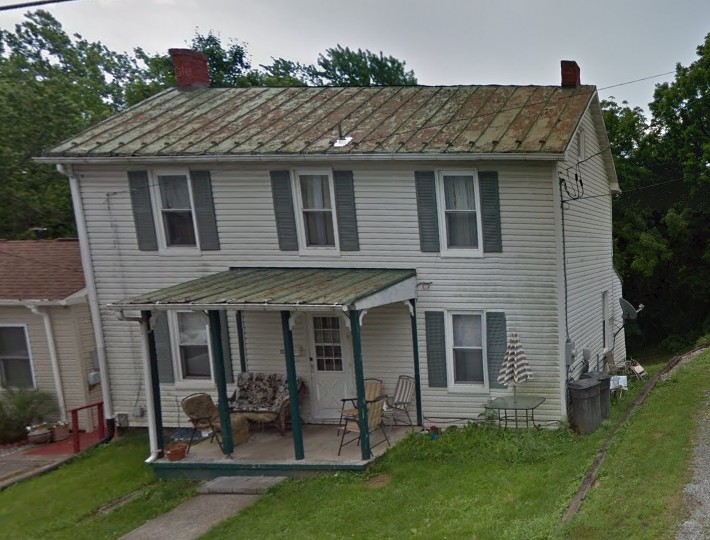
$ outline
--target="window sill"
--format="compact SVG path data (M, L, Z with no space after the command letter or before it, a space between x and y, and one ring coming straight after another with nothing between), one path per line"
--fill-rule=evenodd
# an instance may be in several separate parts
M177 248L159 248L158 253L159 256L194 255L201 255L202 253L200 249L196 247L191 248L187 247L179 247Z
M341 253L339 249L331 248L302 248L298 251L299 256L310 257L317 257L321 256L326 257L340 257Z
M470 259L477 258L484 258L484 253L480 250L475 251L463 250L459 251L453 250L448 250L446 251L441 251L439 255L442 258Z
M478 385L464 385L448 386L447 389L448 393L475 395L488 397L490 393L489 388L481 384Z
M186 390L192 389L199 390L212 389L216 390L216 386L215 382L211 380L197 379L186 379L182 380L177 380L172 383L160 383L170 386L174 387L175 389Z

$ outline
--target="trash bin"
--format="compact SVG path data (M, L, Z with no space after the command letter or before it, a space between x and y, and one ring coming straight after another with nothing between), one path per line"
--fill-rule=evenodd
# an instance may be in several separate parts
M592 378L587 378L571 382L568 385L571 401L572 422L575 429L579 434L589 434L595 431L601 423L600 396L600 382Z
M611 398L610 389L611 375L602 371L593 371L582 375L582 379L587 378L596 379L600 384L600 403L601 419L604 420L610 416Z

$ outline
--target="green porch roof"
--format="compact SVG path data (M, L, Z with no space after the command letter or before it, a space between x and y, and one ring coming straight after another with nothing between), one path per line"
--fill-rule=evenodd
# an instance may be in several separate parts
M120 310L132 309L151 310L156 309L197 308L226 309L229 305L241 309L264 310L295 309L318 309L338 307L344 309L361 309L414 298L416 290L416 271L407 269L360 269L252 267L248 268L235 268L113 303L110 307Z

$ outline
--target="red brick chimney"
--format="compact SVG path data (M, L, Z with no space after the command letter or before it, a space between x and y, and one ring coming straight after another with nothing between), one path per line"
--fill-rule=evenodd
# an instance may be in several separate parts
M561 87L575 87L581 85L580 73L580 69L578 65L575 61L565 60L561 60Z
M185 89L210 87L210 81L208 67L208 59L206 55L189 49L168 49L172 60L178 88Z

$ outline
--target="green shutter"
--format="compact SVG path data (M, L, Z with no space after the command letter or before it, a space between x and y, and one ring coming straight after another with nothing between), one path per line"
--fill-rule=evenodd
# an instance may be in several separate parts
M498 383L497 379L507 348L507 337L506 318L504 313L500 312L489 312L486 314L487 346L487 356L489 388L505 388L505 386Z
M219 311L221 340L222 342L223 358L225 377L226 383L234 383L234 376L232 366L231 344L230 343L228 323L228 316L229 312L225 310Z
M484 253L498 253L502 252L501 226L498 178L498 173L494 171L492 172L480 172L479 176L482 216L483 240L483 249Z
M295 219L290 175L289 171L270 171L274 212L275 214L279 247L283 251L298 251L299 247Z
M435 175L434 171L415 171L416 196L417 201L420 247L422 252L440 252L440 246Z
M446 364L445 313L438 311L425 311L426 338L427 361L428 371L428 381L429 387L448 387Z
M153 312L154 322L154 334L158 368L159 383L171 383L175 381L173 366L171 344L169 327L168 322L168 313Z
M128 175L132 207L136 233L139 250L146 251L154 251L158 250L158 245L151 201L148 175L147 171L129 171Z
M215 213L210 173L209 171L191 171L190 174L191 179L197 226L200 245L200 249L204 251L219 250L220 246Z
M338 226L340 247L341 251L359 251L359 241L355 202L353 175L352 171L334 171L335 197L335 202Z

